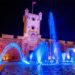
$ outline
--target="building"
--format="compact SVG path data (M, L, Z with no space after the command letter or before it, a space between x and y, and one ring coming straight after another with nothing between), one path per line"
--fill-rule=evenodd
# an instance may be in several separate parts
M27 10L26 8L25 13L23 17L24 29L23 36L17 36L17 38L14 38L14 35L2 34L2 37L0 39L0 50L1 60L5 60L14 61L12 60L16 61L20 60L21 54L21 53L27 57L31 54L30 53L34 51L38 44L42 41L44 41L48 43L50 48L51 50L51 47L50 47L53 43L53 41L54 40L50 39L41 38L40 31L40 24L42 19L42 15L41 11L38 15L30 13L29 12L28 8ZM57 41L60 45L60 49L62 52L66 52L68 48L70 48L74 47L75 43L75 42L69 41L59 40Z

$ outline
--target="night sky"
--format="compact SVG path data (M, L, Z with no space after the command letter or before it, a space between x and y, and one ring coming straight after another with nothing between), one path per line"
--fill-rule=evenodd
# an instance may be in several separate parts
M49 34L48 19L50 10L51 11L53 12L54 18L56 29L57 36L59 40L68 40L75 41L75 4L74 0L36 0L37 2L35 6L34 7L34 13L37 14L41 11L43 14L43 18L41 24L41 33L39 33L43 36L42 37L46 38L50 38ZM32 0L0 0L0 34L12 34L16 36L19 35L23 35L23 19L24 11L27 7L30 11L31 13Z

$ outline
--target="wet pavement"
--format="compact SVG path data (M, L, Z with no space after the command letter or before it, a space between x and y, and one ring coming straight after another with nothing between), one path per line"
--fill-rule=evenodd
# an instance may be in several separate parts
M0 70L0 75L75 75L75 65L33 65L35 64L31 65L27 65L23 63L19 63L15 62L16 63L9 63L0 65L0 69L1 67L2 66L3 66L2 70Z

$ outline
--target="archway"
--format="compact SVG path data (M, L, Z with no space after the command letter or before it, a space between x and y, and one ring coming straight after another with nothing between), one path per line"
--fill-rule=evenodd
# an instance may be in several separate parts
M23 56L21 47L16 43L14 42L10 43L3 49L3 51L0 56L0 60L1 62L3 57L6 53L6 52L12 48L14 48L18 51L20 55L20 59L22 60Z

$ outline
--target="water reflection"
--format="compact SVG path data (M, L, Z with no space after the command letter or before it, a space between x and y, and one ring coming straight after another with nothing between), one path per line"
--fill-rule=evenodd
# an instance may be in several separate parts
M3 69L2 71L1 69L0 75L75 75L75 66L73 65L74 66L70 65L28 65L21 63L12 63L10 64L6 64Z

